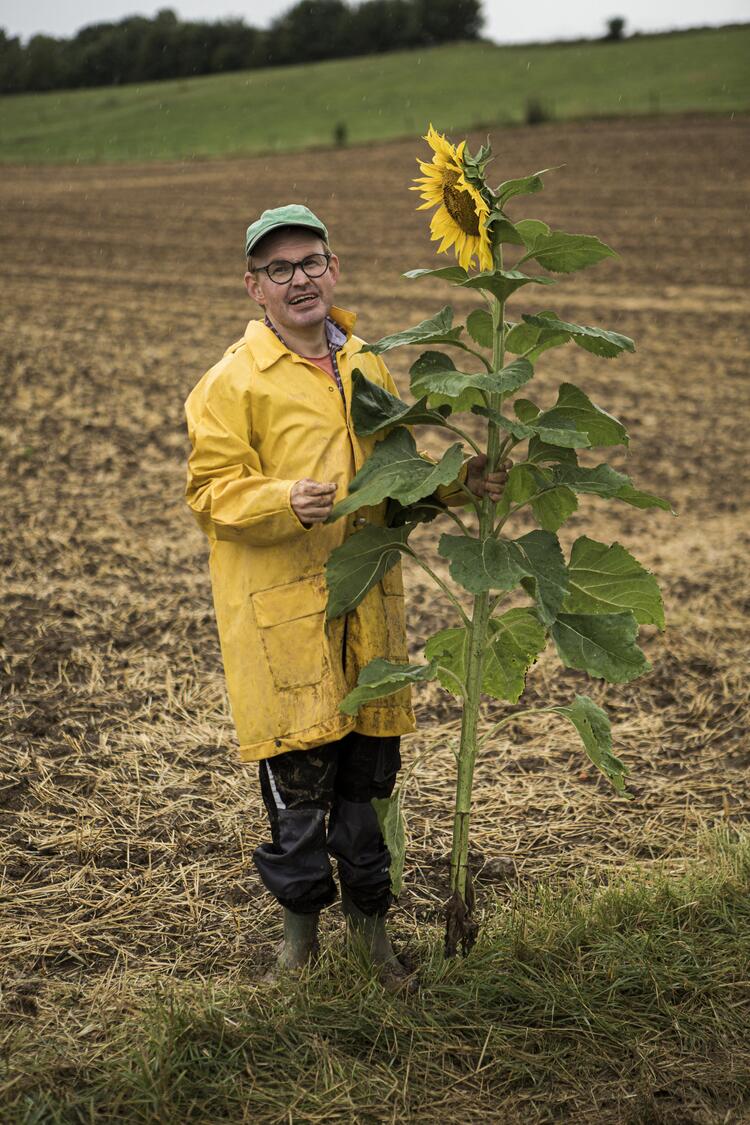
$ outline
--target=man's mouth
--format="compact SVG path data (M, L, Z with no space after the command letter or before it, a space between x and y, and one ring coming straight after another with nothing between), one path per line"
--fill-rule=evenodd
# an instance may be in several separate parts
M317 300L318 296L316 293L306 293L290 299L290 305L297 306L303 305L311 302Z

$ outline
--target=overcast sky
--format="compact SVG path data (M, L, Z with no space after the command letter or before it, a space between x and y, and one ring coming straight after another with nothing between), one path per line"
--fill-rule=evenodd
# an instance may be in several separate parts
M685 0L607 0L597 3L586 0L540 0L516 3L511 0L484 0L485 36L500 42L517 42L599 35L608 17L621 16L627 20L627 31L644 31L750 21L750 0L715 0L711 3ZM262 27L293 5L294 0L162 0L156 3L121 0L32 0L0 0L0 27L26 40L37 32L68 37L87 24L105 21L115 21L131 14L153 15L159 8L170 7L183 19L202 19L211 21L226 17L241 17L251 26Z

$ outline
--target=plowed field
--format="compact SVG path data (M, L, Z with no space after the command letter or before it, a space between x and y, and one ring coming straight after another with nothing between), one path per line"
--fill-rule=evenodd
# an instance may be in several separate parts
M1 180L2 380L0 513L3 578L2 749L0 760L0 869L5 907L1 944L5 1015L78 1034L95 998L137 1005L139 981L154 973L250 979L267 964L279 935L277 909L257 878L250 853L266 833L255 768L238 764L225 699L203 539L182 500L187 441L181 404L194 383L257 314L242 288L244 227L264 207L295 198L326 218L343 269L337 301L359 312L358 332L369 340L416 322L453 298L448 288L400 279L402 270L434 264L425 223L407 189L422 142L269 158L141 166L5 169ZM532 397L550 403L557 383L569 378L629 426L632 450L609 458L641 487L671 499L678 516L585 500L560 535L567 545L580 534L621 542L659 576L669 627L640 633L654 671L629 686L604 685L562 668L551 651L531 670L524 705L585 691L609 710L618 753L632 767L631 801L620 800L585 764L573 733L541 716L505 728L477 765L474 847L480 897L538 877L584 871L602 878L632 860L679 869L696 851L701 827L748 822L749 800L750 598L747 453L750 256L747 203L749 118L598 122L495 133L497 180L564 163L514 214L541 218L563 230L597 234L621 256L561 282L549 304L565 319L612 328L635 338L637 354L605 362L569 345L541 359ZM393 915L394 934L407 953L416 922L438 924L446 887L456 709L451 699L429 689L418 697L421 731L405 740L405 761L420 753L406 798L410 837L405 891ZM409 570L409 615L415 650L449 611ZM324 918L329 941L340 940L340 917L335 907ZM396 352L391 367L405 390L408 356ZM581 1102L577 1121L606 1119ZM521 293L509 312L530 308Z

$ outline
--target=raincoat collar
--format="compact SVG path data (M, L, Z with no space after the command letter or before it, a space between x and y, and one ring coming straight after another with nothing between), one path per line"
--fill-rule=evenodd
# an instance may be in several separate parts
M244 337L245 341L250 349L259 370L264 371L283 356L293 354L278 336L260 320L251 320L248 325ZM345 334L342 346L350 341L357 314L350 311L333 305L328 314L343 330Z

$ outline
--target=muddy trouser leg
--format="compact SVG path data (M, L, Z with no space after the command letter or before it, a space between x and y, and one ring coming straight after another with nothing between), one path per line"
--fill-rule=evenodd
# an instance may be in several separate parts
M337 892L327 851L325 818L332 805L338 757L338 741L309 750L290 751L259 762L261 794L270 820L272 843L262 843L253 853L254 862L264 884L281 905L299 914L312 914L335 901Z
M393 791L397 773L401 765L399 736L373 737L352 733L341 740L327 840L329 852L337 859L339 878L355 905L367 915L385 915L393 900L390 885L390 855L383 839L371 799L389 797Z

